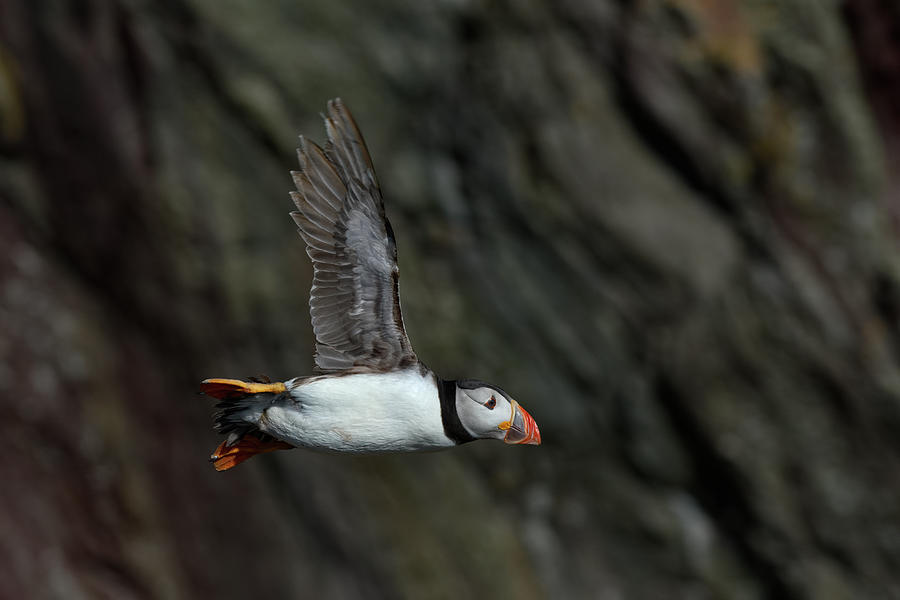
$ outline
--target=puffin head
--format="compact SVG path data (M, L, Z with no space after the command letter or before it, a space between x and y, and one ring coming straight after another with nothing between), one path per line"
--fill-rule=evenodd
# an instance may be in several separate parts
M539 445L541 441L540 433L537 425L531 415L500 388L477 380L457 380L456 385L456 407L460 422L475 438L500 439L509 444L526 444Z

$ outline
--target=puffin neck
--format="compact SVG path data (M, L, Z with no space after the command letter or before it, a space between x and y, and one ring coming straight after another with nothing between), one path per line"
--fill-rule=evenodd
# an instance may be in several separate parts
M441 407L441 414L444 431L448 438L459 444L470 442L476 439L467 431L460 421L456 404L456 380L445 380L438 378L439 399Z

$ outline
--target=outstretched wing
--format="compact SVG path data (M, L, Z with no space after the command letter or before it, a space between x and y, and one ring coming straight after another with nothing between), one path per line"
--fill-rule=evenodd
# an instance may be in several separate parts
M382 197L365 143L351 115L338 98L329 102L325 122L328 140L324 150L301 136L298 152L301 171L291 172L298 192L290 192L298 210L291 213L307 246L307 252L313 262L314 274L310 297L311 320L316 339L316 364L319 370L328 372L347 369L355 366L386 370L414 364L417 360L403 326L399 299L397 254L393 232L385 216Z

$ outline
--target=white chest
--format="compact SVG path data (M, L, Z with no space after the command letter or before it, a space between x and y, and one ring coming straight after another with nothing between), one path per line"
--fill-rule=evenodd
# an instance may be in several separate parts
M444 434L437 388L433 377L430 373L423 377L417 368L385 374L357 374L314 379L291 390L289 401L270 407L260 422L261 429L291 444L313 449L362 453L412 451L443 448L455 445Z

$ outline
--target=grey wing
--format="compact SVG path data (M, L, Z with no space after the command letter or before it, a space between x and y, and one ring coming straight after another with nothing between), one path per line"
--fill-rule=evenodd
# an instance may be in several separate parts
M314 274L310 297L311 320L316 340L316 365L319 370L328 372L357 367L391 369L415 364L417 360L404 329L399 302L397 252L392 230L385 216L382 197L366 146L352 117L338 98L329 102L325 121L328 140L324 150L302 137L298 153L301 170L292 174L298 192L290 192L298 210L291 213L307 246L307 252L313 262Z

